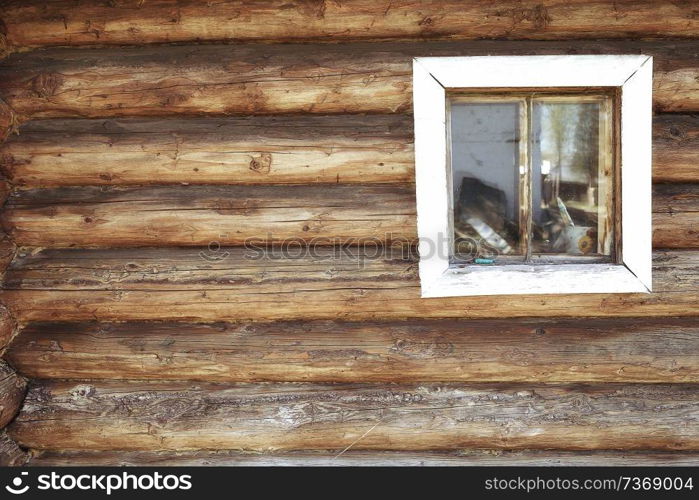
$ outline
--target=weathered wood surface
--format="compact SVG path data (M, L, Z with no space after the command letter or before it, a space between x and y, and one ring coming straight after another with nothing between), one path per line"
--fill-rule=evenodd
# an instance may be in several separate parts
M689 115L666 114L654 116L653 135L653 177L655 182L699 182L699 114Z
M682 248L699 247L699 184L656 184L653 188L653 241L655 246L659 245L668 248Z
M9 195L12 188L10 184L4 179L0 178L0 207L2 207L6 201ZM5 235L1 233L0 233L3 237Z
M42 187L66 185L140 185L173 183L206 184L381 183L414 182L413 120L411 115L349 115L258 117L143 119L53 119L28 122L4 144L0 144L0 170L15 186ZM664 114L655 117L653 151L653 177L658 182L699 182L699 115Z
M8 344L12 338L15 330L15 322L10 313L10 312L4 305L0 304L0 353ZM2 274L0 272L0 277Z
M699 24L693 4L659 0L618 0L612 3L598 0L573 0L563 4L551 0L501 1L495 3L476 0L392 0L352 0L348 2L281 0L258 2L203 2L196 0L160 0L156 1L122 0L109 2L64 0L60 1L17 0L3 3L1 48L6 52L49 46L91 46L178 42L221 41L332 41L404 39L538 39L656 37L699 37Z
M439 382L462 381L485 382L699 382L699 318L622 318L491 320L446 320L395 322L358 322L309 321L303 322L187 324L183 323L32 323L18 335L5 357L26 377L43 379L180 379L228 382L275 381L355 382Z
M695 466L699 465L699 454L692 452L675 452L649 451L645 452L595 451L591 452L579 451L575 452L532 450L521 451L491 450L401 452L354 450L343 452L304 451L280 453L264 453L225 451L59 451L47 450L37 452L28 465L49 467L72 466L145 466L156 467L179 466L317 466L321 467L344 466L364 467L385 466Z
M12 132L16 130L17 125L18 125L16 117L13 110L0 98L0 143L6 139Z
M0 230L0 271L4 272L7 267L13 258L16 251L16 246L12 240L4 233L4 231Z
M35 381L30 388L23 409L8 430L21 447L44 449L110 449L133 450L243 449L255 451L313 449L331 450L356 449L415 450L479 448L593 450L598 449L699 450L699 403L696 385L672 384L533 385L529 384L429 384L419 385L341 384L323 385L306 383L221 385L205 383L124 381Z
M416 240L416 213L414 187L410 185L333 185L271 186L270 185L232 186L199 185L143 187L91 186L44 188L13 191L0 218L4 229L17 245L48 247L108 247L185 245L206 246L214 242L224 245L239 245L251 240L281 242L295 238L309 240L320 238L341 241L368 239L387 241L394 239ZM699 248L699 184L668 184L655 186L654 195L654 247L659 248Z
M101 120L97 119L58 119L27 122L21 129L21 133L0 146L0 169L14 184L30 186L181 183L204 184L306 183L409 182L414 179L413 128L412 115L343 115L311 116L144 119Z
M18 376L14 369L5 362L4 360L0 359L0 429L4 428L15 416L19 410L25 395L26 386L26 382L22 377Z
M6 101L22 121L34 118L144 116L187 114L364 113L390 113L409 111L412 104L412 57L425 55L550 54L584 53L645 54L654 56L654 102L657 111L699 111L699 53L696 41L648 42L498 42L480 41L400 44L303 45L181 46L83 50L57 49L9 56L0 67L0 97Z
M27 452L19 448L15 441L9 437L4 429L0 431L0 467L19 466L25 465L30 458Z
M604 294L477 297L421 299L415 258L404 260L390 251L377 256L377 248L362 250L317 247L312 255L299 256L295 253L285 256L274 250L268 252L223 247L210 249L168 248L105 250L46 250L34 253L20 252L6 273L0 297L19 321L124 320L268 321L310 319L336 319L366 321L373 319L440 318L563 317L628 316L695 316L699 292L699 251L655 252L653 294Z
M68 247L97 246L104 247L127 246L208 245L212 243L239 245L250 239L279 242L293 238L336 238L340 241L376 238L383 242L391 236L398 238L412 238L416 236L414 193L413 186L355 185L269 186L178 186L156 187L66 187L15 191L8 200L1 218L3 226L17 245Z

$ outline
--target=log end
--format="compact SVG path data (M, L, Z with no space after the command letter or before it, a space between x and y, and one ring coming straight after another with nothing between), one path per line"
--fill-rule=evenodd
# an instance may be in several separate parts
M21 466L26 465L30 457L28 453L19 447L15 441L7 435L6 431L0 431L0 466L4 467L13 466Z
M0 360L0 428L3 428L12 421L17 414L24 399L27 387L26 381L15 372L15 370L4 361Z
M16 325L14 319L7 308L4 305L0 304L0 350L4 349L9 343L12 338Z
M5 272L5 271L14 257L16 250L16 246L12 240L0 230L0 274Z
M9 43L7 39L7 32L5 23L0 18L0 60L5 58L5 57L9 56L12 51Z
M13 109L6 103L0 99L0 142L4 141L11 133L17 133L19 125L19 120ZM2 40L0 37L0 59L2 59Z

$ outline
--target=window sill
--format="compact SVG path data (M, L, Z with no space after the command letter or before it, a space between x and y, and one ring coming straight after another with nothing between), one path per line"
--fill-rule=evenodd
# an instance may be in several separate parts
M533 294L632 293L649 293L648 289L626 266L619 264L578 264L524 265L475 265L457 269L448 269L436 279L422 283L422 298L466 296Z

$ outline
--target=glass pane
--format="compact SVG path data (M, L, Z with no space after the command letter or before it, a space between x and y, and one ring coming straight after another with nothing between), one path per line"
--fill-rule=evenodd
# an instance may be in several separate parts
M610 216L612 189L610 114L608 103L604 98L568 99L545 98L533 100L532 111L532 219L531 254L561 254L574 256L589 255L610 255L613 227Z
M455 260L470 260L477 257L492 257L498 255L521 255L519 229L520 225L519 200L521 157L526 153L520 140L521 117L525 107L524 101L502 100L495 102L452 102L450 118L450 141L453 199L454 256Z

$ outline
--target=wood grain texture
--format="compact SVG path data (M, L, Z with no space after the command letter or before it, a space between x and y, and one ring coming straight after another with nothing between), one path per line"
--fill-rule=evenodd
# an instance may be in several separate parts
M14 334L16 326L15 322L9 310L4 305L0 304L0 353L4 350L11 340Z
M410 186L362 185L300 186L183 186L161 187L68 187L15 191L8 200L1 218L3 226L17 245L53 246L57 247L84 246L114 247L125 246L209 245L215 242L225 245L240 245L251 239L260 241L279 242L295 238L307 240L318 238L346 241L375 238L382 242L391 238L415 238L414 188Z
M349 382L442 382L461 381L484 382L699 382L699 318L623 318L488 320L446 320L395 322L349 322L319 321L264 323L226 323L202 324L137 322L133 323L32 323L19 334L6 354L7 359L24 375L31 378L94 379L179 379L228 382L278 381Z
M414 179L413 121L410 115L324 116L301 116L201 118L91 120L87 119L60 119L33 121L22 126L21 133L0 146L0 169L16 186L161 184L168 183L219 184L371 183L410 182Z
M17 125L17 119L15 114L11 107L0 98L0 143L6 139L12 132L16 131Z
M337 451L308 451L277 453L264 453L224 451L58 451L47 450L37 452L28 465L42 467L79 466L148 466L152 467L189 466L315 466L323 467L344 466L364 467L385 466L629 466L698 466L699 454L692 452L648 452L582 451L575 452L532 450L520 451L486 450L402 452L350 450L340 455Z
M26 465L30 458L28 453L20 448L19 447L14 440L9 437L4 429L0 431L0 467L21 466Z
M19 410L25 395L26 386L26 382L22 377L18 376L14 369L5 362L4 360L0 359L0 429L4 428L10 422L11 422Z
M699 289L699 251L656 251L654 259L654 292L650 294L604 294L479 297L421 299L415 258L401 258L400 251L377 254L376 249L317 248L312 255L281 254L272 248L267 252L223 247L217 249L173 248L102 250L49 250L20 252L6 273L0 297L20 322L35 321L131 320L260 321L330 319L366 321L374 319L440 318L667 316L695 316Z
M50 46L88 46L211 41L326 41L412 39L479 39L483 38L538 39L656 37L699 37L699 25L693 5L663 0L623 0L612 3L598 0L574 0L563 4L550 0L502 1L495 3L479 0L398 0L354 0L343 2L297 0L202 2L194 0L160 0L154 1L122 0L106 3L93 0L80 1L68 0L48 2L22 0L5 2L2 17L5 28L2 39L4 52Z
M222 245L240 245L250 240L281 242L291 239L333 239L341 242L374 239L381 241L417 239L414 186L410 185L334 185L260 186L216 186L206 185L139 187L65 187L18 190L12 193L0 218L3 228L17 245L48 247L108 247L184 245L206 246L216 242ZM699 184L669 184L656 186L654 193L654 247L659 248L699 248Z
M352 444L352 449L421 450L475 448L593 450L600 449L652 450L699 450L699 402L696 397L696 385L672 384L533 385L529 384L429 384L415 385L345 384L323 385L306 383L225 385L201 383L125 381L34 381L21 412L8 431L21 446L42 449L186 450L191 449L295 450L302 449L341 450Z
M657 182L699 182L699 171L697 167L699 163L699 114L693 115L666 114L654 116L653 133L653 179Z
M2 231L0 229L0 271L3 272L7 267L13 258L15 254L16 250L16 246L12 240Z
M653 244L661 243L665 248L680 248L699 247L699 184L656 184L653 188Z
M160 116L176 114L212 114L217 115L303 113L391 113L409 111L412 105L412 58L418 56L440 55L608 54L644 54L654 56L654 99L656 111L686 112L699 110L699 54L694 41L645 42L499 42L479 41L475 42L452 42L327 45L304 45L178 46L83 50L57 49L9 56L0 67L0 94L22 121L34 118L143 116Z
M45 187L67 185L138 185L178 183L199 184L385 183L414 181L413 118L409 115L349 115L307 116L286 116L226 117L152 119L52 119L27 122L0 147L0 170L14 185L26 187ZM699 115L663 114L654 118L653 175L656 182L699 182Z

